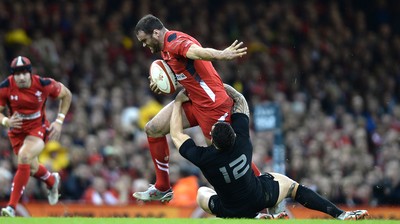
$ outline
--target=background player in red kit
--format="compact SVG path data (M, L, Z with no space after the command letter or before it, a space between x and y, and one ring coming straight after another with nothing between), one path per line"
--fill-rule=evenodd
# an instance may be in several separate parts
M190 101L183 104L184 111L183 126L185 128L191 127L199 125L205 137L208 144L211 144L210 137L210 131L213 124L218 121L223 121L230 122L230 115L233 104L233 100L226 94L222 80L210 61L213 60L228 60L240 57L246 54L247 47L241 47L243 43L235 41L232 45L223 50L218 50L210 48L203 48L197 40L187 34L180 32L166 29L160 20L156 17L152 15L146 15L140 19L135 28L135 33L138 40L153 53L161 52L162 57L175 73L179 82L186 90ZM169 124L173 107L173 102L166 106L151 120L146 124L145 131L148 137L149 146L156 172L156 181L155 185L151 185L147 191L141 192L136 192L132 195L137 199L146 201L157 200L162 202L171 200L173 195L169 180L169 150L166 137L170 130ZM157 93L160 93L155 84L149 78L151 90ZM254 172L258 176L261 172L252 164Z
M65 115L68 112L72 99L70 90L61 83L49 78L44 78L32 73L32 66L29 59L22 56L18 56L10 63L11 75L0 84L0 117L1 125L9 128L8 135L15 154L18 158L18 167L14 178L9 202L7 207L1 210L1 215L15 217L15 209L18 202L31 175L46 183L49 190L48 199L52 206L58 202L58 189L60 178L59 173L50 173L44 166L39 164L38 157L45 145L46 139L55 140L59 139ZM58 115L56 120L50 124L46 117L46 108L45 104L48 97L55 98L60 100ZM3 114L6 106L11 117L8 117Z

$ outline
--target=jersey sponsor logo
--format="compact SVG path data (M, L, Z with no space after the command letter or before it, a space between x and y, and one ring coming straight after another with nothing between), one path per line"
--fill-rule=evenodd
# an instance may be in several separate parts
M38 130L38 135L42 137L44 136L43 132L39 131Z
M10 95L10 100L13 100L18 101L18 95Z
M178 81L183 80L187 78L183 73L179 73L181 74L176 74L176 77Z
M26 114L18 113L17 111L16 116L23 119L24 120L32 120L40 117L41 115L41 111L37 111L37 112L30 114Z

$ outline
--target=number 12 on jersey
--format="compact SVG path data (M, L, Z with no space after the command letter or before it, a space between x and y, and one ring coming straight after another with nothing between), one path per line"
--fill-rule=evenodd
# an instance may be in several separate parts
M247 159L245 155L243 153L241 156L229 163L229 167L223 166L225 167L220 167L219 170L222 174L226 183L231 183L231 178L229 174L230 172L232 177L236 180L243 176L248 170L250 167L248 163L247 165Z

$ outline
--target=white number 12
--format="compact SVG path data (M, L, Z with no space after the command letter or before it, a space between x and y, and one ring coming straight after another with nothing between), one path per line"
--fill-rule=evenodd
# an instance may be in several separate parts
M236 180L243 176L247 171L249 169L249 165L248 163L246 167L247 159L246 157L243 153L242 155L230 163L229 164L229 170L232 170L232 175L234 178ZM219 168L219 169L221 173L222 173L226 183L231 183L231 180L226 167L223 167Z

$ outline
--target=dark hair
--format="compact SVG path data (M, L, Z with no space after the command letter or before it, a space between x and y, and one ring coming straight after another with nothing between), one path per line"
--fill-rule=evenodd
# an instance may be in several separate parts
M234 145L236 136L234 131L230 124L226 122L217 122L214 126L214 128L211 133L212 139L213 144L219 149L223 151L232 149L233 145Z
M144 33L148 34L152 34L154 30L155 29L156 29L160 30L164 28L164 26L162 22L156 17L150 14L148 14L140 19L135 27L134 31L136 35L139 31L144 31Z

